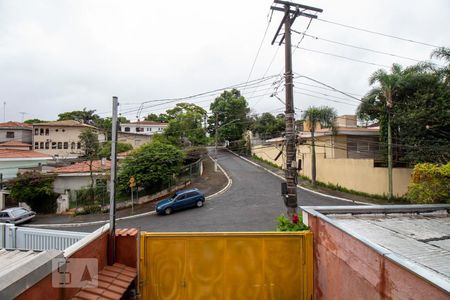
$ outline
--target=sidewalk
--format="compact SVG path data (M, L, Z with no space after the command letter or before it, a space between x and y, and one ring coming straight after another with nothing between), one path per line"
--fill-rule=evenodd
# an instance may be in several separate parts
M207 156L204 161L204 171L202 176L194 180L187 188L197 188L201 191L204 192L206 197L219 191L227 185L228 181L222 171L214 172L214 162ZM109 219L109 213L103 213L99 214L91 214L74 216L70 215L37 215L30 224L55 224L76 223L80 223L100 221ZM119 218L150 212L155 210L156 200L155 202L151 202L140 205L135 205L133 211L131 208L127 208L116 211L116 217Z

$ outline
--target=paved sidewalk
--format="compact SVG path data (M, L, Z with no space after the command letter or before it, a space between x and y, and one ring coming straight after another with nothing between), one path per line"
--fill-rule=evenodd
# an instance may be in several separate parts
M202 177L193 180L192 184L187 187L190 188L197 188L205 193L205 197L211 195L219 191L227 185L228 181L222 171L214 172L214 163L208 156L204 161L204 171ZM92 222L105 220L109 220L109 213L104 213L100 214L91 214L74 216L70 215L37 215L30 224L55 224L78 223ZM116 211L116 217L118 218L141 214L155 210L156 200L155 202L151 202L140 205L135 205L134 209L128 208Z

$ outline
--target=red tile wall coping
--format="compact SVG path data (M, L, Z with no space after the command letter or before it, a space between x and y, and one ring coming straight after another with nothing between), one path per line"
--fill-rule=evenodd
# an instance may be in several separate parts
M362 242L319 218L308 214L308 223L314 234L314 299L420 299L450 299L448 295L442 290L412 273L408 270L391 261Z

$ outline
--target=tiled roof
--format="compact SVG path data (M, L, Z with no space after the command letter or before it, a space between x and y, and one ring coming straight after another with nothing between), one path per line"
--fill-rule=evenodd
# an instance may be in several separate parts
M131 152L134 150L129 150L127 151L118 153L117 156L119 158L124 158L131 154Z
M6 122L0 123L0 128L10 128L27 129L31 129L32 126L31 125L26 123L16 122L8 121L10 122Z
M19 141L11 140L13 141L9 141L1 143L0 142L0 147L20 147L29 148L33 145L25 143Z
M90 172L90 168L89 161L82 161L84 162L77 163L70 165L53 169L53 170L49 171L49 173L83 173ZM104 165L102 165L102 161L101 160L97 160L92 162L92 168L93 172L100 172L108 170L111 168L111 162L107 160L104 161Z
M6 149L0 149L0 159L15 158L46 158L51 159L52 157L46 154L41 153L30 150L26 150Z
M116 229L116 236L136 236L138 233L138 229L134 228L129 228L131 229L126 228L124 229Z
M80 290L72 299L121 299L125 292L136 277L137 273L135 268L128 267L122 264L116 263L111 266L107 266L99 272L98 276L93 277L98 281L98 286L88 285Z
M61 121L57 121L41 123L36 123L32 125L35 126L37 127L40 126L61 127L83 127L96 128L96 127L73 120L65 120Z

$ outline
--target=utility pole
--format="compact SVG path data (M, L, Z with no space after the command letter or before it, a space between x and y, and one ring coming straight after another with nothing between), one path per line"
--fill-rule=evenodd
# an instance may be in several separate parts
M216 111L215 116L215 144L214 165L214 169L216 173L218 171L217 162L217 155L218 137L218 114Z
M111 166L110 189L110 206L109 213L110 221L109 244L109 265L114 264L115 260L115 229L116 197L117 173L117 137L118 115L118 98L114 96L113 98L112 115L112 128L111 151Z
M293 95L292 51L291 38L291 27L295 20L299 16L304 16L310 18L317 18L317 16L305 12L305 11L322 12L322 9L286 1L275 0L273 4L279 4L283 7L273 6L270 8L275 11L280 11L284 12L283 18L279 25L275 35L272 41L272 46L279 35L280 31L284 24L284 34L279 42L280 46L284 40L285 48L285 115L286 127L285 131L286 145L286 164L285 177L286 181L285 198L285 204L287 207L287 213L289 217L297 213L298 204L297 197L297 175L296 146L297 138L295 128L295 111Z

